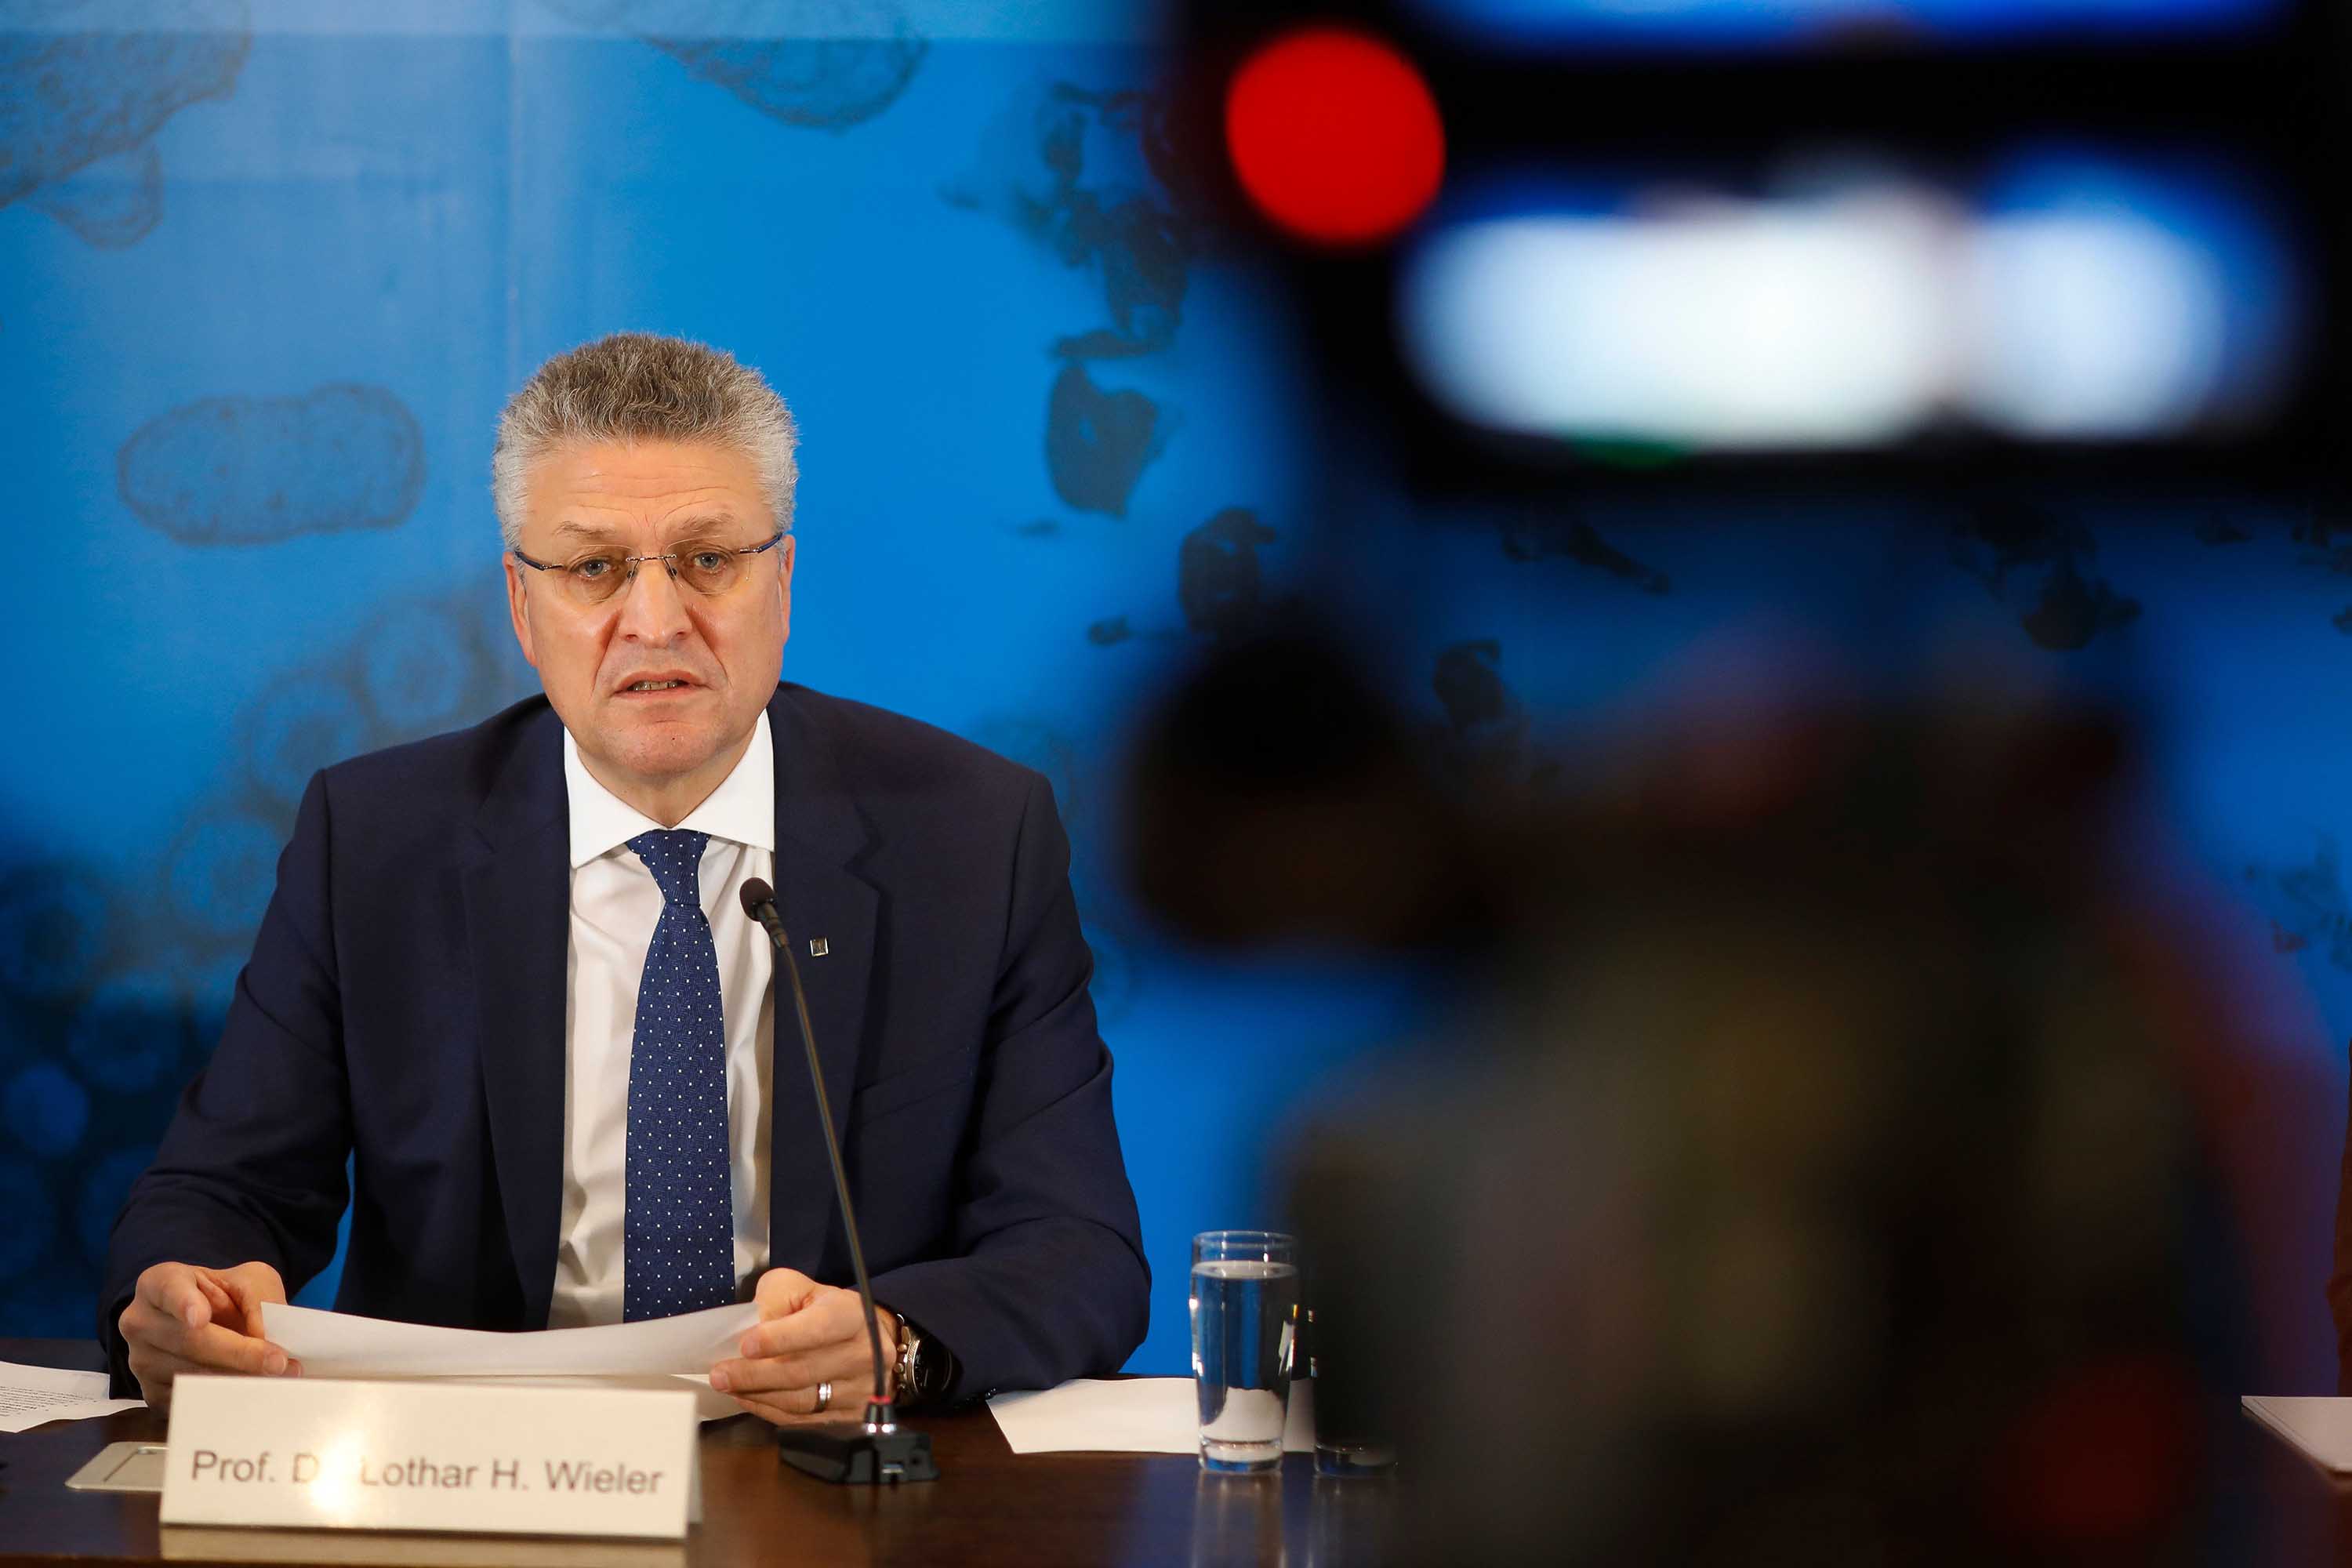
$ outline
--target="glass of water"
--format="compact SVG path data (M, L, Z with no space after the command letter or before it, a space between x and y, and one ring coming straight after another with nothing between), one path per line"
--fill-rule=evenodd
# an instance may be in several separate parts
M1190 1299L1194 1370L1200 1411L1202 1466L1211 1471L1246 1473L1278 1468L1296 1348L1300 1286L1296 1241L1288 1236L1265 1231L1212 1231L1193 1238Z

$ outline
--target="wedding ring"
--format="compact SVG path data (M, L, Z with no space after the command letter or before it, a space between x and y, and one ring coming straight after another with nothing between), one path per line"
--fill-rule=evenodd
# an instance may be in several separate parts
M812 1414L822 1413L827 1409L832 1400L833 1385L829 1381L823 1381L816 1387L816 1401Z

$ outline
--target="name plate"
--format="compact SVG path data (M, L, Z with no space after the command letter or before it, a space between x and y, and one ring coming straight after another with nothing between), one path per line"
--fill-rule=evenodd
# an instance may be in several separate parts
M685 1536L698 1489L696 1401L691 1391L184 1375L174 1383L160 1519L164 1523L677 1539Z

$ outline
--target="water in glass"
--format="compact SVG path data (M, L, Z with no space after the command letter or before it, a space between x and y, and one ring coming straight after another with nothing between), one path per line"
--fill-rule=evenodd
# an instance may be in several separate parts
M1191 1278L1195 1377L1200 1408L1202 1466L1225 1471L1273 1468L1280 1463L1295 1343L1296 1310L1300 1296L1298 1269L1294 1263L1247 1258L1209 1258L1194 1263Z

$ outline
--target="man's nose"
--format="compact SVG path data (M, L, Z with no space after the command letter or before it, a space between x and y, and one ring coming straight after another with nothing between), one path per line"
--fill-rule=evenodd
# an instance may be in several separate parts
M618 631L630 639L653 644L668 644L690 629L680 586L663 559L648 559L639 562L632 580L624 586Z

